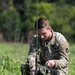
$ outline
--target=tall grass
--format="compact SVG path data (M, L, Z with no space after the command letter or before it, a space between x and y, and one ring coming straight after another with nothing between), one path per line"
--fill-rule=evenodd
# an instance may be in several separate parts
M20 71L20 67L21 63L25 62L25 60L27 56L29 47L28 44L24 44L14 43L0 43L0 75L21 75Z
M75 75L75 44L71 45L70 44L70 49L69 62L69 75Z

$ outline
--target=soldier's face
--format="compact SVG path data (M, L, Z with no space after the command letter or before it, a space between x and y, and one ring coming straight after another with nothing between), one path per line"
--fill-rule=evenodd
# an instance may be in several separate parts
M44 40L48 40L51 39L52 35L52 33L50 29L51 28L41 28L43 29L39 29L38 32L39 37Z

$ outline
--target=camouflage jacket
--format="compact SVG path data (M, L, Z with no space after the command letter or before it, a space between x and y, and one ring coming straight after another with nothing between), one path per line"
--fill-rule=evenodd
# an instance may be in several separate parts
M38 43L37 47L39 52L38 55L39 53L39 60L42 65L44 65L47 60L55 60L55 66L52 68L50 69L55 71L58 70L65 73L66 75L68 72L68 61L69 49L69 45L67 41L64 36L60 33L56 32L53 32L53 36L51 40L47 43L39 38L39 37L35 35L32 40L30 44L30 47L28 57L30 66L36 65L35 64L36 50L36 39L38 39Z

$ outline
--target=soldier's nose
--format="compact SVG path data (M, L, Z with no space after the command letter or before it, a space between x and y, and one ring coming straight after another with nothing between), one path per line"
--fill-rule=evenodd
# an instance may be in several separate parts
M45 36L41 36L41 39L45 38L43 37Z

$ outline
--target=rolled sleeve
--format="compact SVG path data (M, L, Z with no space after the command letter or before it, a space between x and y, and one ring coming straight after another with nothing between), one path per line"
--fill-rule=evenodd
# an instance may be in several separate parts
M28 58L30 67L35 66L33 65L37 65L35 63L35 59L36 55L35 54L37 53L32 53L28 55Z
M68 66L68 61L63 57L59 60L54 60L55 62L55 67L58 68L59 67L60 68L64 68Z

